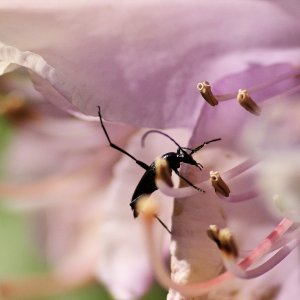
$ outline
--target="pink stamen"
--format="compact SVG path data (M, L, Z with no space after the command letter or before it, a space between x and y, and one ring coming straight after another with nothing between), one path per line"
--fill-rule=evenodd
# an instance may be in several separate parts
M273 85L275 85L283 81L290 79L295 78L300 75L299 71L298 69L294 69L293 71L280 75L273 80L267 81L252 87L248 88L247 89L249 93L252 93L260 91L265 89ZM236 97L237 93L235 90L234 92L226 94L219 95L215 95L216 99L219 101L225 101L233 99ZM299 82L298 84L297 82L295 87L299 86ZM281 93L279 94L284 94L285 92Z
M299 244L300 240L300 228L299 228L289 235L289 241L286 241L286 244L281 247L279 251L272 256L265 262L259 266L253 269L249 270L245 270L239 266L241 264L236 264L235 260L224 258L224 264L228 271L232 273L237 277L245 279L250 279L258 277L264 274L272 269L291 253Z
M274 251L279 249L285 246L291 242L292 240L297 239L299 238L300 234L300 229L298 228L292 232L288 233L284 233L286 234L279 239L280 240L275 241L273 245L272 246L271 251Z
M166 269L165 265L162 262L155 243L153 235L153 219L152 219L141 214L141 218L145 229L145 238L151 262L157 279L161 285L167 289L172 288L184 296L189 297L199 296L207 293L217 288L222 284L232 278L233 274L228 272L226 272L214 278L204 282L183 284L176 283L170 278L169 273ZM285 218L284 218L264 240L244 259L238 264L239 270L245 270L253 264L257 260L270 251L275 242L293 225L293 222ZM295 247L295 243L293 242L284 249L273 259L272 263L277 262L282 259ZM270 266L266 265L262 267L266 270Z
M258 191L252 190L247 192L239 194L230 194L229 197L225 197L217 193L220 199L229 203L236 203L245 201L258 197L259 195Z
M243 162L239 164L231 169L225 172L224 172L223 176L224 180L228 181L240 175L246 171L253 167L259 163L259 160L257 159L248 159Z
M0 183L0 193L2 197L12 198L14 200L22 200L19 202L35 202L31 199L45 199L40 196L44 196L48 200L39 201L38 205L44 205L55 204L53 199L57 198L57 195L63 195L67 190L70 195L70 186L78 186L78 182L82 182L82 188L78 191L74 190L75 194L72 198L74 200L85 196L92 190L96 190L96 187L100 185L95 181L83 181L87 178L91 177L90 175L93 170L92 164L88 164L80 167L77 169L64 174L46 176L35 180L31 182L17 183L8 182L6 183ZM7 203L11 203L10 199Z
M152 220L142 217L143 222L145 230L145 238L150 258L156 277L158 281L163 287L167 289L171 288L177 291L182 295L188 297L199 296L207 293L226 281L233 277L230 273L226 272L210 280L204 282L184 284L180 284L175 282L170 278L169 271L167 271L165 265L163 264L156 248L156 244L153 235L153 229Z
M196 190L190 186L176 188L171 186L167 183L160 179L159 181L156 177L155 181L156 185L161 192L170 197L181 198L193 196L200 192ZM260 161L253 159L248 159L240 164L225 172L222 176L224 180L228 181L238 176L256 165ZM230 201L231 196L228 201L231 202L238 202L243 201L243 196L247 200L255 196L256 191L251 191L241 195L232 195L232 201ZM211 184L209 180L203 180L195 185L198 186L205 191L213 190ZM228 198L224 199L227 201Z
M284 218L273 230L265 239L261 241L258 245L251 253L251 254L240 262L239 265L242 269L246 269L250 266L257 260L267 253L271 250L274 243L293 225L292 221L286 218Z
M198 191L194 188L190 186L176 188L172 187L162 180L158 180L156 177L155 182L157 187L161 192L170 197L177 198L181 198L195 196L193 195L199 194L199 191ZM208 189L212 189L211 184L210 186L209 181L208 181L203 184L201 184L201 189L207 191Z

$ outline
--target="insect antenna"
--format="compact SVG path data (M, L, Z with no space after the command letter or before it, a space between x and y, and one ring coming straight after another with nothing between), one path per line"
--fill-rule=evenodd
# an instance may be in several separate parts
M184 148L189 150L191 151L190 154L191 155L196 152L203 148L204 146L213 142L220 141L221 139L222 138L218 138L211 140L207 141L193 149L191 148Z
M113 143L112 142L105 127L102 119L101 110L100 106L96 106L98 107L98 113L100 124L106 137L108 142L110 146L111 147L122 153L126 155L132 159L140 166L146 170L146 171L150 169L150 168L148 165L141 161L137 159L132 155L120 147Z
M179 145L172 137L165 133L161 131L157 130L150 130L146 132L145 132L142 137L141 140L141 144L143 148L145 144L145 141L148 135L152 133L157 133L162 135L166 137L172 141L181 151L187 155L189 154L184 150L184 148Z

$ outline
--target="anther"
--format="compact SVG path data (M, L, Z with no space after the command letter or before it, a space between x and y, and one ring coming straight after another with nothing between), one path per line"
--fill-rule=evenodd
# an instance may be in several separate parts
M277 194L273 195L272 199L275 206L281 213L284 213L285 212L285 208L282 204L283 202L284 204L284 202L281 196Z
M216 106L218 104L218 100L216 98L213 94L211 90L211 86L210 86L209 82L205 81L197 84L197 88L201 94L204 99L212 106Z
M158 208L156 203L153 198L146 196L142 196L137 203L137 211L142 214L143 214L144 217L148 219L154 219L152 218L157 216L157 214Z
M0 114L2 116L4 116L8 114L15 113L15 112L20 110L25 104L24 100L22 98L15 96L7 96L5 97L1 97Z
M232 278L232 276L229 272L225 272L216 277L203 282L204 281L183 284L175 282L169 275L169 270L167 270L165 264L161 258L161 253L157 247L157 240L154 236L153 222L149 222L148 218L142 218L145 231L145 238L149 255L154 272L157 280L161 285L167 289L172 289L178 292L183 296L188 297L198 297L204 295L213 290L214 290L222 284Z
M33 111L29 107L25 100L21 97L16 95L8 94L10 95L2 96L0 98L0 116L4 117L13 122L20 122L28 120L32 120L36 118L37 117Z
M249 112L255 115L259 116L261 112L261 109L251 97L248 91L244 89L239 89L237 96L237 99L240 105L244 108Z
M160 181L160 180L167 184L169 187L173 187L173 181L172 183L170 168L166 159L158 158L155 161L156 176L156 180Z
M212 185L215 190L215 192L220 194L226 197L229 197L230 191L229 187L228 186L224 181L220 175L218 171L211 171L210 174L210 180Z
M238 250L236 244L230 231L228 228L219 229L216 225L210 225L208 230L207 231L208 237L212 239L217 245L220 250L221 250L222 254L235 260L238 256Z

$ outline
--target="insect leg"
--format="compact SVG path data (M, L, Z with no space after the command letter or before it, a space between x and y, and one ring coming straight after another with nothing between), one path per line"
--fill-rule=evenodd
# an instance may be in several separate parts
M101 114L100 106L98 106L98 115L100 120L100 124L102 128L109 143L110 147L111 147L126 155L132 159L140 166L146 170L148 170L151 168L147 164L137 159L129 153L123 149L111 142L110 138L104 125L103 122Z
M171 234L171 232L163 221L156 215L153 216L159 221L159 223L169 232L167 233Z
M183 180L198 191L201 192L205 193L205 191L200 188L196 186L191 182L183 176L178 173L180 172L176 169L174 169L174 172Z

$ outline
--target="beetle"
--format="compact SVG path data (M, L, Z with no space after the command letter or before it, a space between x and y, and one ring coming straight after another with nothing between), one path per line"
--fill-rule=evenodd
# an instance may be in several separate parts
M155 166L155 162L153 162L149 165L137 159L132 155L125 150L111 142L111 140L104 125L102 118L100 105L98 107L98 115L100 120L100 124L103 130L109 144L109 146L126 155L132 159L141 167L145 170L145 172L136 187L131 200L130 205L133 212L134 219L138 216L137 203L142 196L151 194L158 189L155 182L156 171ZM173 171L183 180L191 186L200 192L204 192L203 190L196 186L186 178L179 173L179 169L182 162L196 167L201 171L203 167L199 162L195 161L192 155L208 144L214 142L222 140L219 138L204 142L204 143L194 148L181 147L174 139L167 134L158 130L149 130L143 135L142 140L142 146L148 134L153 133L158 133L170 139L178 147L177 152L169 152L161 156L161 158L166 160L170 169L170 174ZM170 232L164 223L156 216L154 217Z

